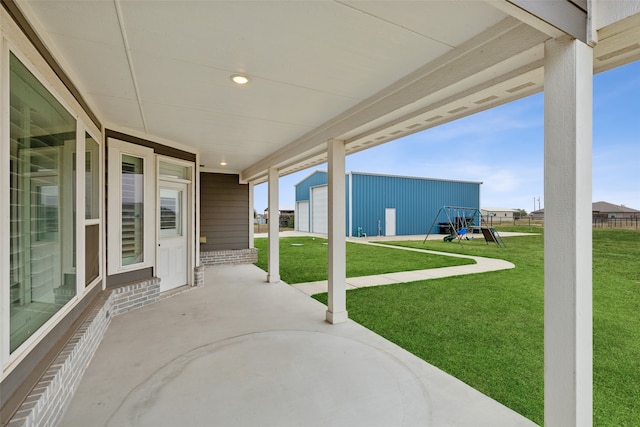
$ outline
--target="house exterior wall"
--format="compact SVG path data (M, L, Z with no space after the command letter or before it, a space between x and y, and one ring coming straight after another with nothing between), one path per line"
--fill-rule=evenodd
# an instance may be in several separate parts
M396 235L413 235L426 234L441 206L458 206L479 209L480 201L480 183L370 174L353 172L346 175L346 209L347 235L357 236L360 231L370 236L387 234L385 222L385 209L393 207L396 211ZM316 171L296 185L296 202L310 199L310 188L327 184L326 172ZM430 232L438 232L437 222L446 222L446 217L442 214Z
M200 194L201 200L200 211L201 237L206 237L206 243L201 243L200 248L201 252L235 250L241 250L249 248L249 230L247 225L249 221L249 184L240 184L238 175L214 173L200 173Z
M148 159L156 171L143 192L154 195L151 205L144 208L158 215L156 187L159 181L179 181L187 187L189 203L186 231L189 235L188 251L189 283L195 286L202 285L204 268L199 264L198 225L199 203L197 166L198 154L178 147L179 143L146 139L144 134L127 135L117 129L104 129L99 117L88 108L77 88L55 61L13 2L3 2L0 13L2 56L0 71L4 105L0 106L13 125L0 136L0 195L0 241L4 242L0 252L0 401L0 425L39 425L58 420L65 405L101 338L111 316L158 301L160 293L160 281L156 272L156 220L144 224L144 233L153 236L144 253L145 265L130 265L112 275L107 262L109 232L119 229L115 224L121 210L107 212L107 189L119 187L108 180L120 170L117 162L111 165L114 169L109 174L107 158L111 139L150 149L153 155ZM12 196L31 178L16 167L17 162L30 164L41 169L42 180L50 187L57 186L58 201L55 228L50 224L43 230L60 236L48 237L59 259L48 277L60 281L52 285L46 303L55 306L51 316L31 328L23 341L14 340L14 312L17 306L14 289L33 278L33 273L18 264L16 230L20 232L23 252L29 250L28 233L16 229L16 216L33 208L10 209L10 200L18 200L27 207L29 202ZM249 248L249 185L240 185L236 176L216 177L213 195L222 210L234 216L242 224L238 228L233 221L222 221L232 235L215 234L212 240L224 247L221 252L227 260L249 262L255 258L255 249ZM29 129L51 115L43 114L30 121L28 116L18 124L16 116L43 109L51 104L67 117L71 132L41 132L35 136L42 139L47 153L35 151L38 147L29 145ZM79 344L75 337L85 332L84 325L100 319L99 332L91 337L91 345L86 349L68 351L69 345ZM159 174L162 164L184 164L188 176L178 178ZM102 316L95 316L95 307L107 299L110 304ZM54 168L32 158L60 159ZM19 95L30 87L35 96ZM22 102L22 110L13 109L15 102ZM15 279L17 268L22 268L19 279ZM70 219L72 209L76 215L74 223ZM70 178L74 170L87 172L77 174ZM33 222L20 217L24 225ZM45 156L50 150L58 156ZM55 379L51 373L52 366L56 370ZM204 187L212 183L205 178ZM205 215L205 222L212 219Z

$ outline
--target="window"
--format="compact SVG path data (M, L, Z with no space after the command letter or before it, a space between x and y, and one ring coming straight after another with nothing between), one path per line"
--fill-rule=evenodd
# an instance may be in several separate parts
M100 234L100 202L101 198L100 187L100 147L98 143L89 133L85 133L85 286L88 286L101 276L100 271L100 241L101 243Z
M108 215L114 221L109 221L107 237L109 250L107 254L107 267L108 275L153 266L155 258L155 210L154 206L155 194L155 179L154 154L152 149L109 138L108 144L109 163L108 180Z
M76 120L16 57L10 54L10 236L9 240L10 256L9 284L10 288L10 353L22 344L76 294L74 247L76 236L73 220L75 204L75 171L73 160L76 147Z
M190 167L170 162L160 161L159 164L159 173L162 178L169 178L187 180L191 179L190 173L192 172Z
M121 158L121 259L123 266L144 262L144 173L144 159L128 155L123 154Z
M100 219L100 181L100 149L99 145L91 135L87 133L85 135L85 219Z

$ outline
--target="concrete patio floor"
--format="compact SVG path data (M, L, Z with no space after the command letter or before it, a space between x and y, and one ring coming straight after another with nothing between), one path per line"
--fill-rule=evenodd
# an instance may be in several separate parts
M331 325L324 321L326 307L285 283L266 284L264 272L253 265L211 267L206 270L204 286L164 299L157 303L114 318L87 370L62 422L63 426L436 426L534 426L532 422L354 322Z

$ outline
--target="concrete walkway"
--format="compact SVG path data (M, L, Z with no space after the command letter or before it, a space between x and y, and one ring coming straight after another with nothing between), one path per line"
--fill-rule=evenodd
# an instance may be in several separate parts
M194 426L347 426L351 427L400 426L534 426L532 422L351 320L338 325L324 323L326 307L284 283L266 284L264 272L253 265L211 267L206 270L204 287L190 290L113 319L75 394L62 422L62 426Z
M347 278L346 283L347 290L365 287L385 285L402 283L446 277L510 269L516 267L512 263L498 259L474 256L395 246L374 243L373 240L422 240L424 236L394 236L381 239L380 237L363 239L359 238L349 238L348 241L361 244L365 244L401 250L405 250L452 257L465 258L474 260L475 264L411 271ZM327 292L329 282L321 281L293 284L295 288L308 295ZM443 235L430 235L429 240L442 239ZM508 235L522 235L526 233L500 233L504 238Z

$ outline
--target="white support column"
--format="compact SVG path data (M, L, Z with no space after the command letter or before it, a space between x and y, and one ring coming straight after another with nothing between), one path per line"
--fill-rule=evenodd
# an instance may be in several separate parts
M328 140L328 254L328 309L326 313L326 321L332 324L345 322L348 317L346 309L346 226L345 179L345 145L343 140Z
M545 113L544 166L545 186L544 274L545 286L544 321L545 343L545 426L592 426L592 170L592 107L593 55L592 48L568 36L547 42L545 46Z
M279 268L279 178L278 169L271 167L268 172L268 269L267 282L274 283L280 281Z
M254 241L254 226L255 222L254 212L255 214L254 205L254 186L253 182L248 182L249 214L249 222L248 226L249 226L248 248L255 248Z

